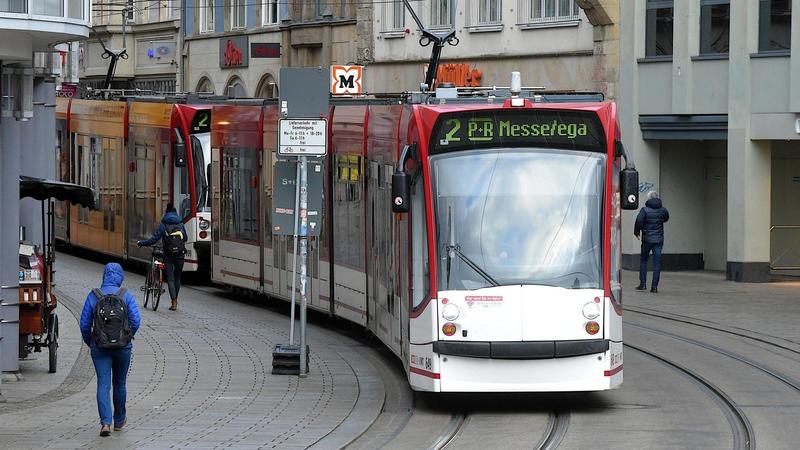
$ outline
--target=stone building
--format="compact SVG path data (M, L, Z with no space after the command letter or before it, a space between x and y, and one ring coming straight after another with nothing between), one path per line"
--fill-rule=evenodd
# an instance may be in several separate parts
M410 3L426 28L437 31L455 28L458 45L444 47L438 81L448 81L460 86L507 86L511 71L521 71L524 86L541 86L556 90L591 90L604 92L610 100L617 96L619 37L619 0L477 0L424 0ZM430 56L430 47L422 47L419 42L421 35L412 17L401 2L363 2L358 5L358 62L369 66L364 76L367 90L375 92L395 92L418 89Z
M740 281L765 281L776 275L800 274L800 212L796 205L800 194L800 6L800 0L727 1L723 0L673 1L655 0L622 0L621 9L620 111L623 140L635 156L643 192L658 189L671 215L664 248L664 267L723 270L729 279ZM631 237L624 247L626 266L638 267L638 243ZM627 217L626 230L632 228L632 217Z
M81 73L80 88L84 94L87 87L97 88L102 85L108 69L109 59L104 59L103 42L107 48L114 50L126 49L127 59L120 59L117 64L114 76L114 87L172 92L179 90L178 77L180 71L179 62L181 4L180 0L92 0L92 9L93 31L89 40L82 45L79 58Z
M283 1L275 0L185 0L185 76L187 90L239 97L254 97L269 98L278 96L280 67L327 67L332 64L345 64L355 61L356 0L335 1L321 0L310 1L296 0Z

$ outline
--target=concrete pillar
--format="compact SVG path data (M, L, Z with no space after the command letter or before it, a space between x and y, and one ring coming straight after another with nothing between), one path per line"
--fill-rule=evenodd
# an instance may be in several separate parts
M18 298L19 206L20 137L21 123L9 117L3 117L0 122L0 212L0 272L0 299L6 303L17 303ZM0 306L0 371L18 371L19 313L19 306Z
M644 57L645 15L645 3L637 0L622 0L619 20L621 40L619 79L619 118L623 143L632 155L639 173L640 189L644 195L649 189L658 189L660 181L660 142L643 140L639 122L639 80L637 59ZM623 231L622 236L623 268L637 269L641 243L633 237L633 227L637 211L624 211L623 216Z
M34 86L34 119L28 122L23 123L21 129L21 141L25 147L20 155L20 170L22 175L51 179L55 179L55 83L37 80ZM41 202L30 198L20 200L20 225L26 228L26 242L42 247Z
M694 25L693 21L699 21L699 2L674 2L674 15L672 36L672 113L677 114L691 114L692 110L692 62L691 55L696 54L690 52L692 38L698 39L689 32ZM697 14L694 13L697 8Z
M790 67L790 73L794 75L790 85L790 111L800 114L800 0L792 0L791 46Z
M758 2L740 2L732 4L730 24L728 143L728 186L727 209L728 224L727 243L727 278L734 281L755 282L769 281L770 239L771 167L771 146L769 142L752 141L750 123L752 91L750 53L757 51L758 25Z

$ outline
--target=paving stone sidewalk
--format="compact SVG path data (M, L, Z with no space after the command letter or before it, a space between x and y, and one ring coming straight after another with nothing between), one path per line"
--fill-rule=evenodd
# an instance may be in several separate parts
M767 334L800 343L800 280L765 283L738 283L725 280L725 273L706 271L662 272L657 294L652 294L647 291L638 291L634 289L638 284L638 272L627 271L623 272L623 305L653 309L669 313L682 315ZM652 279L652 272L648 272L648 290Z
M59 373L48 375L46 353L34 354L37 359L20 363L24 380L1 385L7 402L0 405L0 447L4 449L55 448L305 448L315 444L321 448L335 448L347 443L370 425L383 407L384 391L381 377L362 354L370 348L337 332L311 326L308 335L312 349L309 378L271 375L271 354L274 344L286 341L288 317L269 309L234 301L213 288L183 287L178 312L168 311L164 304L157 312L142 310L142 325L134 343L134 354L127 385L129 426L123 431L101 439L95 398L96 380L87 347L81 346L77 320L88 290L100 282L103 265L59 254L57 291L60 295L61 340ZM125 287L138 295L144 277L126 271Z

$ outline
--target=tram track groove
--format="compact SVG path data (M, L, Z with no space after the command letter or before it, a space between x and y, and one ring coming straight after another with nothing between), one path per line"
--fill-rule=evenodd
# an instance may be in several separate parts
M564 438L568 429L570 416L569 413L564 413L554 412L549 414L546 431L540 442L534 447L538 450L553 450L557 448Z
M757 362L738 353L729 351L708 343L704 343L695 339L682 336L666 331L656 329L636 323L626 322L626 325L647 332L657 334L684 342L720 354L749 366L777 380L796 391L800 392L800 382L790 376L771 367Z
M631 349L659 362L689 379L713 400L719 407L728 422L732 432L734 441L733 449L738 450L750 450L756 448L755 432L747 416L734 400L729 397L726 393L710 381L684 366L662 356L638 346L625 343L625 347Z
M800 342L785 338L738 327L728 327L722 324L716 322L693 318L688 316L660 311L652 309L640 307L633 307L625 306L625 312L631 312L645 316L653 317L694 326L713 330L769 345L795 354L800 355L800 349L790 347L786 345L775 342L775 340L800 347Z
M450 420L442 432L429 448L429 450L441 450L447 448L449 444L453 442L464 427L468 419L468 414L464 412L456 412L458 413L453 413Z

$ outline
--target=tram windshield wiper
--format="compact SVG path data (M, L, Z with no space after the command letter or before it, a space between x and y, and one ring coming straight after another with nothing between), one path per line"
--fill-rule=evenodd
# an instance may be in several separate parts
M444 248L447 253L446 278L447 287L449 290L449 286L451 267L451 261L454 256L458 256L463 261L471 268L493 286L499 286L499 283L483 269L475 263L460 250L460 245L455 242L455 234L453 226L451 207L448 207L448 212L449 244Z

